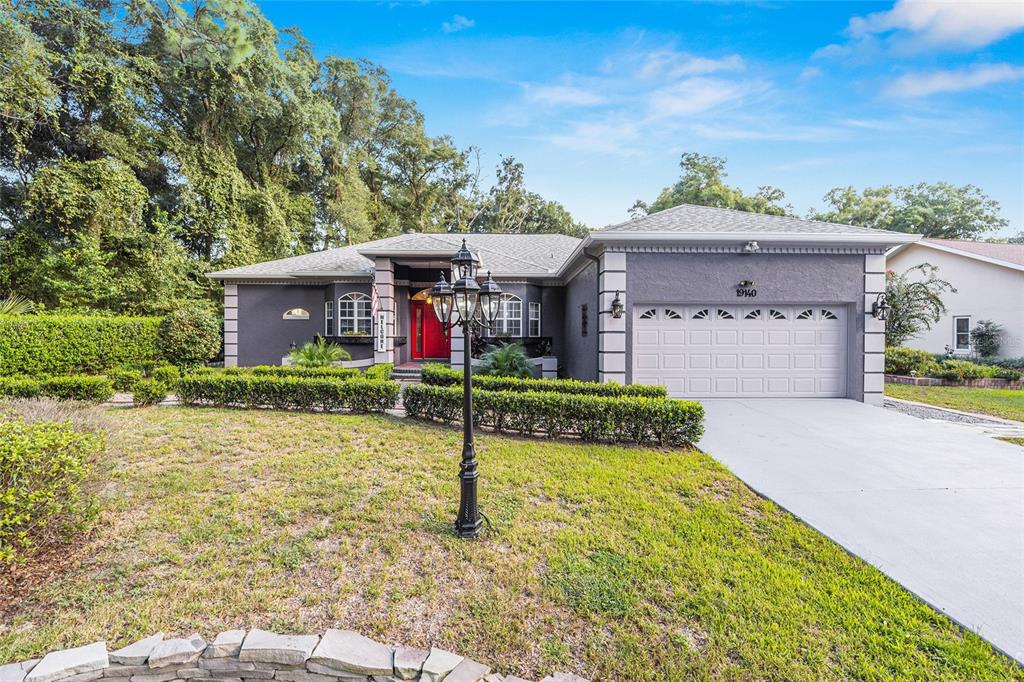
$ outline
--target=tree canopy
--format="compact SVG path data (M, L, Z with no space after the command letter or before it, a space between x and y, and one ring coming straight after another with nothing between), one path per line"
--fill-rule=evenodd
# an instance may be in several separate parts
M0 290L20 293L50 307L153 313L172 309L179 301L210 293L211 285L201 273L215 267L229 267L412 231L460 231L511 228L527 231L582 229L562 207L523 190L529 219L521 223L489 219L510 189L481 193L473 149L460 149L449 136L428 136L416 104L396 93L385 70L367 61L332 56L319 61L298 30L277 30L249 0L0 0Z

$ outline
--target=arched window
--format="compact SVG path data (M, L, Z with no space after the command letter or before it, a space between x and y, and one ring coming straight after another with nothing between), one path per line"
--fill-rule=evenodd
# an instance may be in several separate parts
M308 320L310 315L307 309L300 308L293 308L285 311L283 314L282 319L287 320Z
M493 332L495 336L509 336L518 337L522 336L522 300L517 296L510 294L502 294L498 314L495 320Z
M338 298L338 319L339 335L370 335L372 330L371 299L367 294L352 292Z

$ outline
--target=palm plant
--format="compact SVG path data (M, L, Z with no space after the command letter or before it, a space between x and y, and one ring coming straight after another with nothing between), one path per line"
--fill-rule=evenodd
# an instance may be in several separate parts
M302 347L291 350L289 356L292 365L302 367L325 367L343 361L351 359L351 355L342 347L334 344L328 344L323 337L317 337L316 341L305 343Z
M482 375L524 378L531 378L533 374L531 364L522 344L518 343L511 343L500 347L491 349L483 355L477 372Z
M17 294L12 294L0 299L0 315L15 315L28 314L34 312L36 308L35 303L28 299Z

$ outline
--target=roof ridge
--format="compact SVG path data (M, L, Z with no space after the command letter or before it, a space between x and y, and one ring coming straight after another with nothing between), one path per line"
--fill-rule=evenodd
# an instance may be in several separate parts
M497 250L477 244L475 248L479 251L484 251L522 262L541 269L547 272L551 271L546 265L515 255ZM520 233L443 233L445 234L459 236L466 240L473 236L490 235L513 236L530 236ZM441 233L427 233L429 236L434 237ZM435 241L442 242L441 238Z

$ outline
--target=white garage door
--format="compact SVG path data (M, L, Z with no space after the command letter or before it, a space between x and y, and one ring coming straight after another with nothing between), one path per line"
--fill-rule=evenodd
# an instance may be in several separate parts
M652 304L634 306L633 333L633 383L665 385L673 397L841 397L846 395L847 328L845 307L830 305L772 305L758 306L694 305L680 306Z

